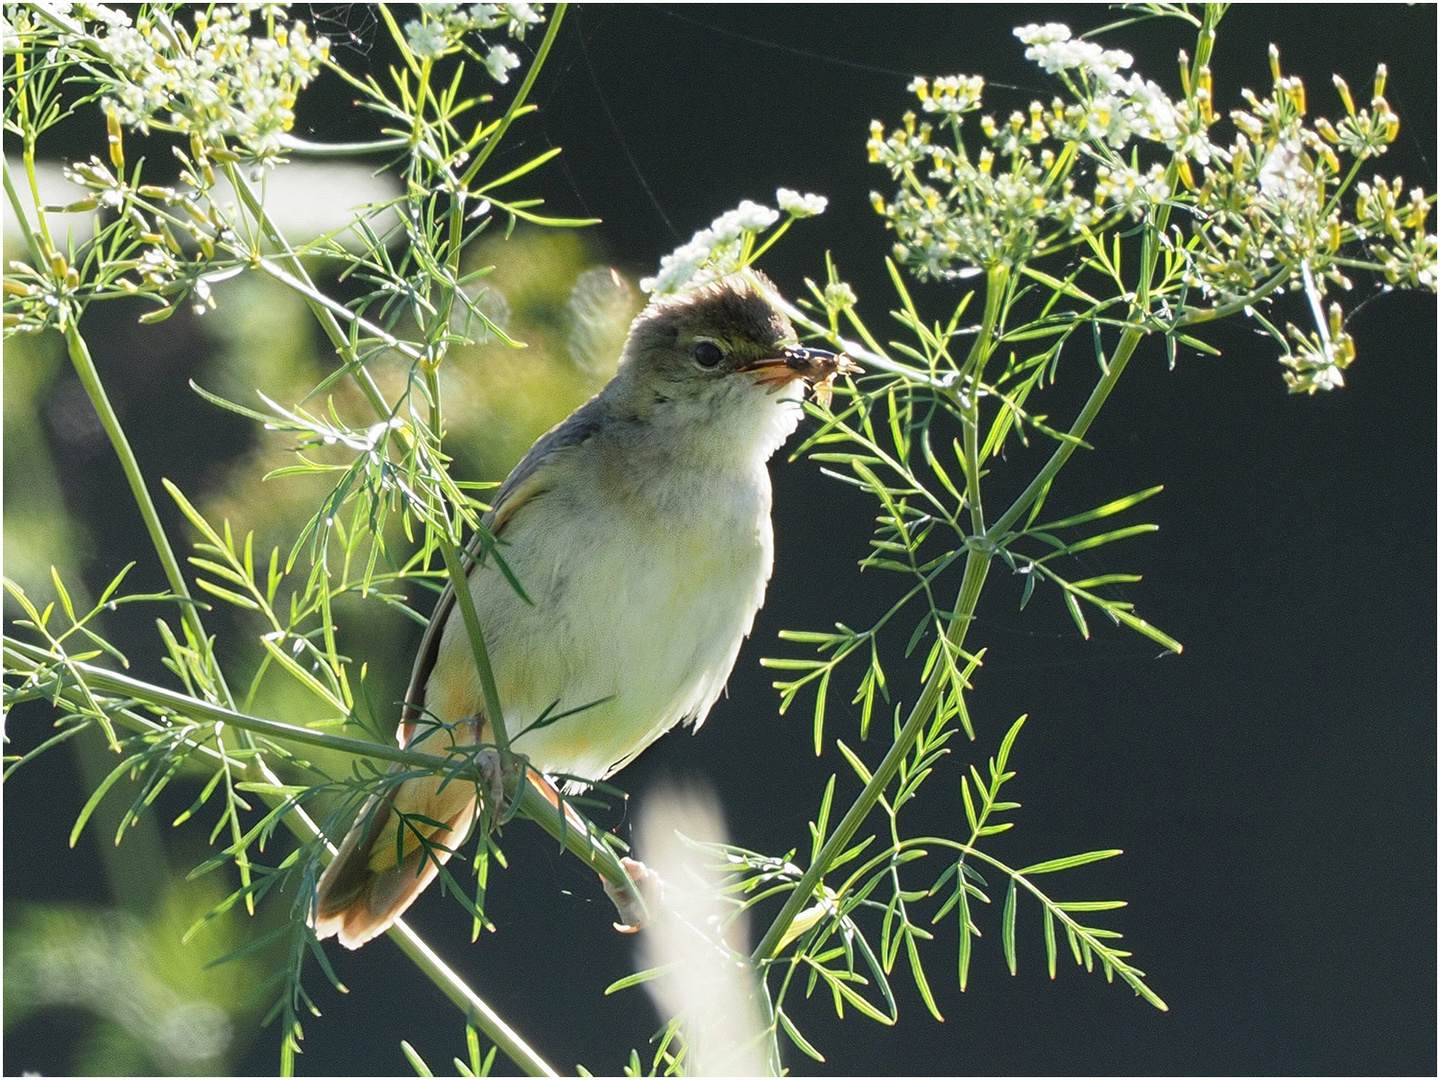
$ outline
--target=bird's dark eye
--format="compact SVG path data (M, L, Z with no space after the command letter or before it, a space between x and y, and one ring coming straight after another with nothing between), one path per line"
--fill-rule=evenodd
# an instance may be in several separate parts
M714 368L722 361L724 354L720 346L711 341L704 340L697 343L692 350L692 356L696 363L704 368Z

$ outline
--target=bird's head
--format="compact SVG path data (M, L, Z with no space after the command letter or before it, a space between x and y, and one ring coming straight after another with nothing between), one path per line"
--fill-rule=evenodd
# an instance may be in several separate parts
M828 384L836 375L859 369L842 355L800 346L791 322L770 298L775 287L753 270L719 279L686 292L654 299L632 324L613 386L618 400L637 418L700 425L717 422L742 432L754 422L763 430L756 435L776 434L772 451L799 422L798 402L805 384Z

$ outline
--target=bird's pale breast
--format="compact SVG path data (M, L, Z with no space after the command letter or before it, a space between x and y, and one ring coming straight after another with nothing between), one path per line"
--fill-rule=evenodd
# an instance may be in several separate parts
M682 719L702 720L720 694L762 599L773 559L769 479L762 459L704 468L669 469L662 481L651 477L642 498L615 498L600 476L569 476L527 501L506 527L504 556L534 602L527 606L492 565L471 574L471 583L512 741L540 770L594 780L608 776ZM427 705L449 722L479 712L481 697L462 623L456 613L449 622L427 693ZM581 711L540 727L537 719L589 705ZM598 473L608 465L604 453L585 458Z

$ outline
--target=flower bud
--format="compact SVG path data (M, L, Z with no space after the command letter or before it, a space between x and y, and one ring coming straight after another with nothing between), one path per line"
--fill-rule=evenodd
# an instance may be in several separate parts
M1303 116L1307 111L1307 103L1305 90L1303 82L1299 77L1292 77L1287 92L1298 113Z
M113 107L105 110L110 160L115 167L123 170L125 163L123 148L123 131L117 113Z
M1332 79L1336 88L1340 95L1348 114L1353 118L1356 114L1356 109L1348 85L1342 77L1337 74L1332 76Z
M1180 179L1185 185L1188 190L1195 191L1197 186L1188 159L1184 156L1177 157L1177 168Z
M1389 143L1394 141L1398 135L1400 124L1398 115L1388 110L1387 108L1383 116L1383 128L1385 141Z

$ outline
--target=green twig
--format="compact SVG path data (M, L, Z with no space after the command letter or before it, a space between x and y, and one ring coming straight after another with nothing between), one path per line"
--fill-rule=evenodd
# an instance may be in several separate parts
M454 759L319 731L243 713L81 661L68 660L66 667L88 687L119 695L199 722L229 726L269 738L390 762L442 774L454 768ZM593 826L583 830L570 825L564 813L527 783L519 787L520 814L533 820L614 886L643 904L630 877L608 845L594 839ZM32 673L58 660L54 653L7 636L4 640L6 666L21 673ZM318 829L310 822L307 829L296 833L306 839L318 835ZM280 787L273 775L266 782Z
M412 961L456 1005L467 1015L467 1020L482 1031L529 1076L559 1076L557 1072L533 1049L480 997L472 992L462 979L403 921L397 920L389 932L390 937Z
M525 78L498 126L460 178L460 186L466 189L495 150L527 98L547 58L568 8L568 4L562 3L556 5L545 35Z
M505 726L501 702L469 585L467 572L455 545L444 531L436 531L436 541L442 553L456 601L467 632L481 685L486 712L504 771L509 774L513 755Z

